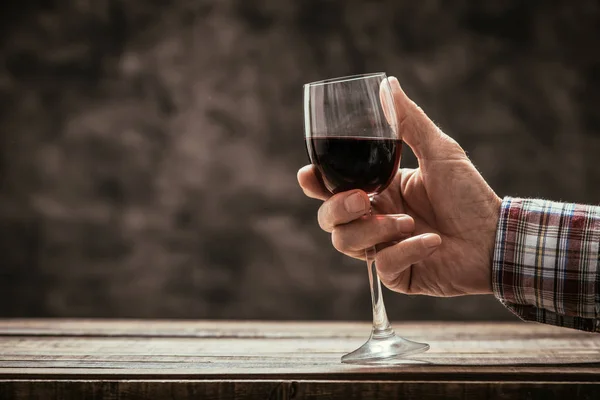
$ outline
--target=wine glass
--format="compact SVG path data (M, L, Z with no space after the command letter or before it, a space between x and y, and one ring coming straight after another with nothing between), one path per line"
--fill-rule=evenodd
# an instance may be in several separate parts
M371 200L388 186L396 174L399 166L402 144L397 127L397 120L388 79L385 73L375 73L324 80L304 85L304 116L305 142L310 161L316 168L326 188L333 194L353 189L360 189L366 192ZM358 349L342 357L343 363L379 363L428 350L430 345L408 340L396 335L388 320L382 296L380 282L374 263L376 252L374 247L365 250L371 293L373 316L373 325L370 338Z

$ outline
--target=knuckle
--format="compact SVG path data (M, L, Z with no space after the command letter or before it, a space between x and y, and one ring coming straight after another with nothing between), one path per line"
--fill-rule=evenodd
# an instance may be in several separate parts
M399 285L398 279L394 279L394 278L388 275L386 275L380 277L381 283L390 290L395 291L397 291L397 289Z
M381 279L383 280L388 277L390 271L392 267L391 260L388 256L389 251L381 251L376 254L375 261L376 267L379 273Z
M398 222L395 218L386 218L385 217L384 222L378 231L385 235L386 238L390 238L396 236L399 232L400 230Z
M325 231L331 231L331 226L329 214L330 214L329 209L327 202L324 202L318 210L317 217L318 223L321 228Z
M339 251L345 253L363 250L364 249L357 245L357 232L349 226L345 225L335 227L332 231L332 236L331 238L333 246Z
M446 151L459 155L461 157L467 158L466 152L464 150L456 140L455 140L451 137L445 134L443 134L443 140L444 146L446 149Z
M388 256L376 257L376 265L381 282L389 289L396 292L405 293L407 292L406 284L406 271L403 271L403 264L394 257L393 259Z
M403 265L408 265L412 264L410 261L410 256L406 251L404 243L402 242L389 247L377 253L376 260L377 269L381 272L382 275L388 276L395 276L398 269Z
M345 241L343 235L340 234L340 229L337 228L332 230L331 235L331 240L333 245L335 249L341 252L345 252L347 250L346 248Z
M319 215L317 219L319 227L324 231L328 231L327 227L324 224L322 219L320 215Z
M339 197L332 197L324 202L319 209L318 214L318 218L319 224L323 230L330 232L337 225L344 220L344 209Z

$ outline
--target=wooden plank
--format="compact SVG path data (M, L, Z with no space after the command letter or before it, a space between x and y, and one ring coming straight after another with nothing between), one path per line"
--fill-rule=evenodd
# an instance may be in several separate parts
M340 364L340 355L362 344L370 330L367 323L307 323L186 321L0 320L0 399L51 399L110 398L245 399L250 398L283 399L321 398L338 399L371 398L378 399L491 398L516 399L557 398L595 399L600 397L600 336L535 324L515 323L457 324L437 323L397 324L396 329L408 337L429 342L432 350L409 360L400 360L396 365L362 366Z
M293 323L221 322L215 327L214 322L126 321L48 321L0 320L0 379L48 379L59 380L82 379L220 379L241 380L246 379L381 380L437 380L514 381L531 380L551 382L555 380L594 382L600 375L600 335L586 333L534 324L442 324L438 323L398 324L408 337L429 342L432 350L407 360L399 360L396 365L358 366L340 364L341 355L359 346L366 338L370 326L359 323Z
M279 361L285 365L292 363L297 367L305 365L338 365L341 355L361 344L362 340L306 339L255 340L241 339L178 339L160 338L136 339L114 338L71 338L61 337L24 339L20 337L0 338L0 368L16 361L74 363L78 361L93 362L126 362L210 363L214 366L231 362L243 367L244 363L252 367L274 365ZM413 363L447 365L458 364L465 365L539 364L553 363L558 364L600 363L600 344L598 340L568 342L563 340L483 341L429 341L432 347L429 352L412 357L410 361L398 360L400 364Z
M446 371L457 374L486 375L508 374L511 370L503 366L547 365L546 369L540 368L535 373L550 373L552 366L572 364L578 367L560 368L562 374L576 374L580 377L587 372L600 373L600 354L598 340L568 342L564 340L503 340L474 342L470 340L431 342L431 351L407 360L400 360L392 369L381 366L364 367L341 364L339 359L343 353L358 346L363 340L315 339L227 339L181 338L17 337L0 337L0 377L13 376L42 376L50 372L55 376L116 375L125 377L142 375L165 376L189 376L195 374L205 376L251 377L258 376L275 378L292 374L301 377L308 374L317 374L325 379L331 374L361 376L377 373L397 374L435 374ZM484 367L500 367L493 370L481 369Z
M192 368L186 371L180 370L137 369L133 368L121 369L98 369L90 368L77 370L72 368L5 369L0 373L0 380L51 380L56 382L79 380L188 380L198 379L209 380L251 381L274 380L313 380L318 381L339 380L350 382L366 380L373 381L425 381L430 382L449 381L490 382L509 382L530 381L540 383L550 383L560 381L571 382L594 383L600 381L600 372L598 368L555 366L525 366L467 367L452 365L454 366L419 366L403 369L389 367L371 368L355 368L348 370L301 369L297 371L290 369L284 373L270 369L259 369L253 372L233 370L196 370Z
M309 380L293 381L278 380L264 381L230 381L176 380L156 381L152 380L130 381L106 380L68 381L56 382L45 380L38 381L0 381L0 398L7 400L36 399L144 399L148 398L163 399L270 399L298 399L323 398L335 400L356 399L402 399L406 400L451 399L543 399L569 399L588 400L597 399L600 393L600 385L596 383L566 382L557 382L542 384L535 382L416 382L392 381L379 382L367 381L313 381Z
M59 335L78 336L122 336L145 337L208 337L219 338L228 337L251 338L365 338L371 329L368 322L302 322L220 321L143 320L108 320L96 319L92 320L78 319L0 319L0 336L55 336ZM406 337L459 338L485 337L489 339L506 337L507 333L516 339L527 337L561 337L565 338L595 336L594 334L540 324L520 322L512 323L497 323L463 322L459 323L431 322L408 323L396 322L394 326L397 332Z
M154 321L134 320L16 320L0 320L0 335L27 335L46 336L59 335L82 336L123 336L146 337L204 337L225 338L229 337L252 338L279 338L286 337L290 338L323 337L363 337L369 329L368 323L288 322L233 321L197 321L163 320Z

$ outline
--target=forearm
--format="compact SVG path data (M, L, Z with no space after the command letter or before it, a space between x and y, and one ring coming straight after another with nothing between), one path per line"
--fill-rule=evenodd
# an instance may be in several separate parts
M600 290L599 285L600 207L527 199L505 198L502 203L496 238L492 269L492 282L494 293L503 304L523 319L584 330L600 332Z

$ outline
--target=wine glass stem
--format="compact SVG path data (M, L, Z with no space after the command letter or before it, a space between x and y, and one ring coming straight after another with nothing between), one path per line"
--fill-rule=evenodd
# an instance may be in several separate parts
M386 337L394 334L388 319L382 295L380 280L376 268L375 261L376 249L374 246L365 250L365 254L368 270L372 303L373 317L373 326L372 337ZM371 210L369 214L373 214Z

